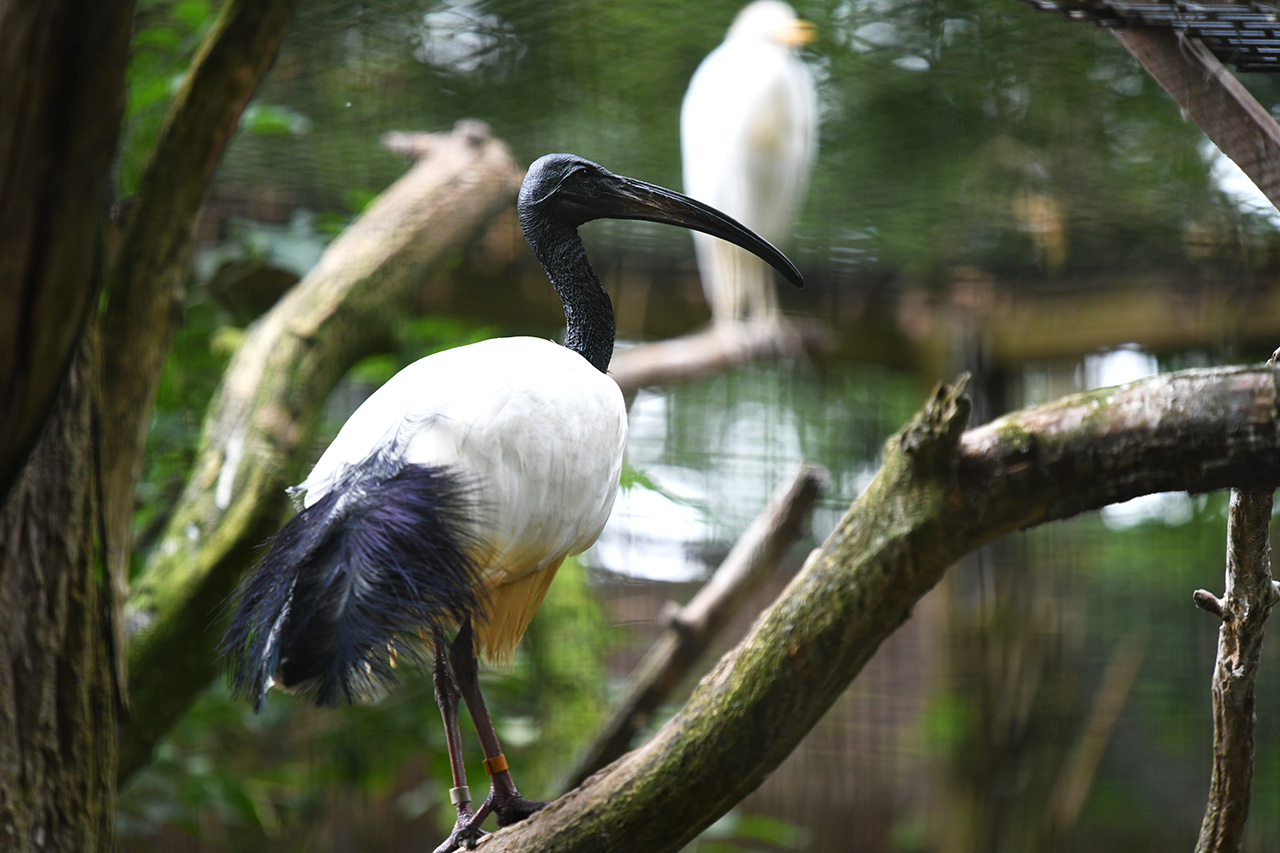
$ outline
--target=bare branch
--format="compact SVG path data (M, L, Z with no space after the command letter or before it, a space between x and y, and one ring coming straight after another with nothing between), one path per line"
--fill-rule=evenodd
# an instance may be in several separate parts
M1075 826L1085 805L1107 745L1131 693L1146 654L1146 636L1140 632L1128 636L1119 643L1108 662L1079 739L1072 750L1049 798L1047 838L1062 838Z
M619 352L614 359L609 372L629 399L639 388L654 385L668 385L718 373L753 360L827 351L831 348L830 331L811 323L787 324L737 324L723 328L712 327L685 336L641 345Z
M1224 602L1207 590L1199 589L1193 593L1193 601L1199 608L1221 619L1227 618L1224 608Z
M1209 796L1196 850L1200 853L1233 853L1240 849L1251 800L1255 734L1256 679L1267 616L1279 598L1271 578L1269 529L1273 502L1273 489L1259 490L1232 490L1229 504L1225 594L1220 603L1221 624L1212 689L1214 728L1213 763Z

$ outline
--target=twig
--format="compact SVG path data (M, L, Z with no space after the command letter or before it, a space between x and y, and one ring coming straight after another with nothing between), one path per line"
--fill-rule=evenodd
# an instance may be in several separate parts
M574 764L566 789L576 787L589 775L626 752L632 739L686 674L715 637L760 583L775 571L790 546L803 534L814 505L827 485L827 474L821 469L804 464L788 484L779 489L759 517L748 528L709 580L685 606L668 615L668 625L636 669L615 711Z

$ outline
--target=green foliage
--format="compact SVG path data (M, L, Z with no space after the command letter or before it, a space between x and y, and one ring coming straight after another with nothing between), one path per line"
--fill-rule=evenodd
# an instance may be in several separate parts
M125 124L117 175L117 196L124 198L135 193L172 97L177 91L195 52L213 22L216 11L207 0L141 0L137 10L137 31L126 79L128 90Z
M1201 135L1109 34L1004 0L859 2L797 1L798 12L817 23L819 38L805 55L819 80L822 118L820 155L795 246L804 269L891 271L927 283L958 265L1032 279L1210 264L1255 268L1265 253L1242 251L1238 235L1267 246L1275 232L1256 215L1242 213L1211 184ZM246 177L267 170L318 209L338 208L351 187L382 187L402 169L402 160L376 148L377 135L388 129L444 129L462 116L484 118L525 163L548 150L572 150L615 169L677 187L680 181L678 115L685 87L698 62L720 41L740 2L617 4L588 0L554 3L496 0L479 5L385 3L375 15L353 0L330 0L300 13L295 41L286 47L287 75L276 75L263 96L313 119L313 130L303 144L268 138L244 139L228 157L229 174ZM615 249L638 247L687 256L688 238L675 230L630 223L601 226L594 243Z
M128 94L115 189L117 198L128 198L136 192L172 99L182 85L196 51L210 31L218 13L217 5L209 0L141 0L137 5L136 33L126 79ZM250 133L273 136L306 134L311 126L307 117L287 107L255 103L245 109L240 127Z
M436 316L406 317L396 323L396 346L393 352L367 357L356 364L348 374L351 380L374 387L381 385L409 363L437 352L495 337L499 332L494 327L475 324L453 318Z
M880 263L922 276L960 262L1007 274L1035 274L1146 267L1154 257L1178 256L1182 232L1192 222L1205 222L1220 230L1239 217L1211 188L1199 149L1200 130L1183 120L1157 86L1109 35L1037 12L1029 4L965 0L908 3L840 5L819 21L822 38L814 47L829 75L824 98L823 151L806 229L818 244L839 245L853 232ZM1060 227L1061 247L1037 245L1037 236L1051 241Z
M240 124L241 128L251 133L270 136L288 136L301 135L309 131L311 127L310 119L298 112L284 107L258 103L248 105L242 114Z

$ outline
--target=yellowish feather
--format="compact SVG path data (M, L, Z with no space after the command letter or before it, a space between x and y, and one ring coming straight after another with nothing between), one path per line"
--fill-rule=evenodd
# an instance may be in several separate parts
M558 561L542 569L526 573L511 581L489 587L485 612L475 621L474 630L479 649L487 661L500 666L510 663L516 646L526 631L565 557L561 557Z

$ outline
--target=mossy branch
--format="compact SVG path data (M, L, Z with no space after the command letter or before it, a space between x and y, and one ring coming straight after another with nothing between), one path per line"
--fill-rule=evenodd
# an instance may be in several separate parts
M470 123L449 135L433 136L432 153L387 190L327 250L314 269L247 331L206 414L197 459L183 494L129 599L128 611L130 689L134 712L121 737L120 778L126 778L148 759L151 749L214 676L219 610L260 545L274 532L286 507L285 488L295 480L327 394L355 360L389 344L395 319L408 313L422 285L444 274L452 260L499 212L512 208L521 173L504 146Z
M772 607L703 680L685 707L646 744L626 755L525 822L497 833L484 844L487 851L675 851L758 786L799 743L922 597L959 557L997 536L1154 491L1181 489L1202 492L1236 485L1271 488L1280 481L1280 413L1277 409L1277 375L1270 366L1180 372L1077 396L1010 415L977 429L962 433L969 412L963 383L939 388L924 410L887 443L882 471Z
M155 396L168 353L173 327L182 310L182 279L186 271L196 221L215 170L237 128L242 113L270 67L299 0L228 0L201 46L165 118L125 227L121 244L107 272L106 304L98 319L102 334L100 395L97 404L100 428L105 557L111 595L111 612L118 617L126 600L133 511ZM123 652L114 661L119 681L126 680ZM116 629L115 647L124 649L124 634Z

